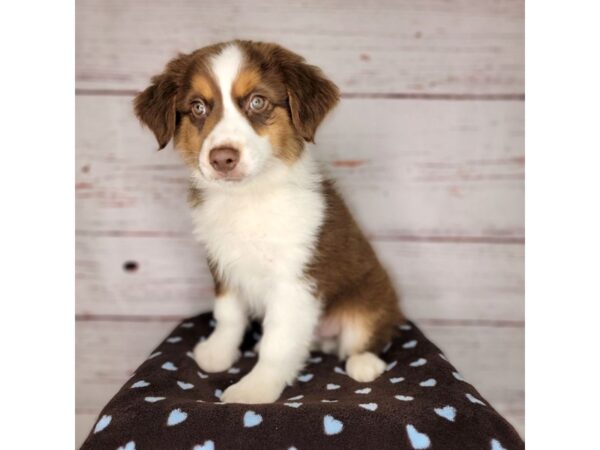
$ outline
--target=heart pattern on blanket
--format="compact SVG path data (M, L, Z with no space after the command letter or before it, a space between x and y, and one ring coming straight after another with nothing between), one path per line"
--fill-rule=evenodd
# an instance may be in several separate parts
M261 442L261 433L270 433L273 428L287 430L275 446L280 449L349 447L374 448L376 442L355 440L365 425L373 428L373 434L364 438L377 437L377 442L389 442L391 447L415 450L438 448L461 448L465 450L524 450L507 426L493 420L496 414L467 382L435 346L414 326L409 326L381 348L387 372L370 383L360 383L350 378L335 355L312 353L306 360L306 368L298 374L296 382L285 388L280 398L272 404L256 406L221 402L224 390L241 379L256 363L257 352L250 351L256 343L251 340L254 328L246 333L240 353L241 357L232 367L216 373L205 373L197 364L192 350L200 338L210 337L207 315L181 323L157 348L136 371L123 389L100 414L88 437L89 445L84 445L81 450L152 448L152 441L160 429L173 429L169 443L172 447L193 450L211 450L236 447L243 432L247 448ZM482 427L465 435L469 423L474 421L492 421L494 435L486 435L490 429ZM191 432L197 442L181 442L184 435L189 437ZM396 430L392 436L385 435L388 425ZM263 448L269 450L274 447L267 443Z
M455 371L451 373L454 377L454 378L460 381L465 381L464 377L458 372Z
M98 421L95 426L93 433L97 433L105 429L110 423L112 419L112 416L108 415L103 415Z
M434 387L437 383L436 379L434 378L430 378L428 379L420 382L419 385L419 386L426 387Z
M415 450L419 450L426 449L430 447L431 443L430 439L427 434L418 431L414 426L409 424L406 428L407 433L412 446Z
M134 441L131 441L129 442L123 446L118 447L117 450L136 450L136 446Z
M454 407L450 406L446 406L442 408L434 408L435 413L441 417L442 417L449 421L454 422L456 415L456 410Z
M297 377L298 380L302 382L307 382L313 379L314 375L310 373L306 373L308 374L304 374Z
M195 387L194 386L192 383L189 383L181 381L177 381L177 385L182 389L185 390L189 390Z
M419 358L419 359L409 364L410 367L419 367L425 365L427 362L428 361L424 358Z
M365 404L359 404L360 407L371 411L375 411L378 407L378 404L374 403L369 403Z
M494 439L492 439L491 442L491 450L506 450L500 443L498 440Z
M412 340L403 344L402 347L404 349L411 349L416 347L417 346L417 342L416 340Z
M187 413L178 408L173 410L172 410L169 415L167 420L167 424L168 426L172 426L177 425L183 422L187 419L188 415Z
M344 369L341 368L336 366L334 369L334 372L342 375L346 375L347 374Z
M432 387L436 386L437 382L435 379L431 378L429 379L428 379L419 383L420 386L425 387Z
M299 402L287 402L289 403L284 403L285 406L288 406L294 408L298 408L303 404Z
M487 405L482 401L478 399L469 393L466 394L467 399L473 403L478 404L485 406Z
M168 361L169 362L165 362L161 367L163 369L169 371L177 371L178 369L172 362Z
M262 423L263 419L261 415L251 410L248 410L244 415L243 419L244 427L249 428L257 426L261 423Z
M197 445L193 447L193 450L215 450L215 446L213 441L211 440L207 440L201 445Z
M325 434L330 435L334 435L340 433L343 429L343 423L339 420L335 419L332 415L325 415L323 421Z

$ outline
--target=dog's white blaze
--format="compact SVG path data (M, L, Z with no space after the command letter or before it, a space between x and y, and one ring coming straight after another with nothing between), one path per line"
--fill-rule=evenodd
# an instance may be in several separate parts
M238 171L246 176L251 177L261 170L267 160L272 154L271 146L268 137L258 135L245 117L236 106L232 97L233 85L244 63L244 56L241 50L237 45L231 44L226 47L211 60L211 70L219 88L223 104L223 112L222 117L203 143L199 157L199 166L203 174L209 178L214 178L215 174L209 162L209 154L211 149L218 146L229 145L237 148L240 152L240 160L236 169Z
M250 373L223 393L222 400L228 402L268 402L276 400L286 384L293 381L307 356L320 311L320 302L315 299L313 285L305 278L304 271L314 252L319 230L323 222L325 206L321 185L322 178L308 148L294 164L289 165L276 158L268 138L258 136L231 99L232 85L243 64L243 55L238 46L227 47L213 59L211 67L223 99L223 117L204 142L200 157L200 166L204 175L211 173L207 152L216 145L235 145L241 152L240 166L248 178L238 183L208 183L200 173L195 173L193 179L204 192L202 204L193 210L196 237L205 245L209 258L216 263L220 278L224 280L228 291L224 298L216 300L217 325L212 337L199 345L196 355L200 367L216 368L233 359L242 336L234 328L243 326L237 308L254 317L263 318L264 331L260 347L259 361Z

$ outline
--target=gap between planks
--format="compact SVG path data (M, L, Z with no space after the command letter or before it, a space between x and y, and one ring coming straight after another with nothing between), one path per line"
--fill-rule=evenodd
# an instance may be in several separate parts
M420 236L416 235L398 234L371 234L366 236L371 241L394 242L416 242L439 243L455 243L478 244L498 244L521 245L525 245L525 238L521 236L446 236L424 235ZM104 237L131 237L150 238L155 237L178 238L187 238L189 233L152 230L76 230L76 235L81 236Z
M525 98L525 94L521 93L497 94L464 94L442 93L378 93L356 92L341 93L341 98L354 99L383 99L396 100L400 99L419 100L439 100L462 101L513 101L524 102ZM129 89L93 89L79 88L75 90L75 96L134 96L138 94L138 91Z
M75 318L77 322L165 322L182 321L188 318L187 316L173 315L140 315L118 314L76 314ZM438 326L454 326L467 327L472 326L474 327L481 326L497 328L524 328L525 324L522 320L502 320L480 319L452 319L426 318L417 320L418 324Z

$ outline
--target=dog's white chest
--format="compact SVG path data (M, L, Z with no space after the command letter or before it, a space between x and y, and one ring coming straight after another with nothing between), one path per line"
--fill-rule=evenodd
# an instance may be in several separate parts
M320 191L289 186L266 192L243 192L207 195L203 204L193 210L196 237L205 245L209 257L217 265L220 275L228 286L237 290L254 303L265 297L265 291L272 288L275 283L292 282L302 277L305 266L312 256L324 213L324 200Z

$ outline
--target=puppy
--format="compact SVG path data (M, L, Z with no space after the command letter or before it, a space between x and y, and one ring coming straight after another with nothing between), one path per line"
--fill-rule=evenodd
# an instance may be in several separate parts
M371 382L383 372L386 365L376 354L391 338L396 324L404 320L394 288L372 249L331 182L322 175L306 143L313 142L318 125L339 100L339 89L315 66L308 65L302 57L274 44L238 40L209 46L171 60L162 73L152 78L151 85L135 98L135 111L140 121L152 130L162 150L171 140L191 172L190 201L196 237L205 247L209 266L215 283L215 330L207 340L196 345L194 355L199 367L208 372L221 372L231 367L240 355L239 347L250 318L262 319L263 331L257 364L244 378L224 391L221 401L233 403L270 403L278 399L286 385L294 381L312 349L336 354L346 361L346 371L356 382Z

